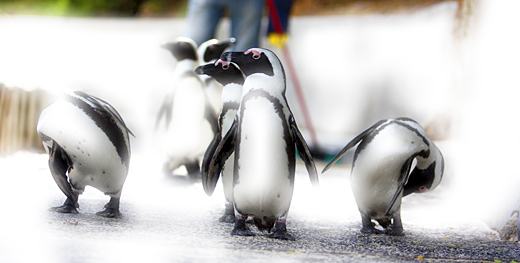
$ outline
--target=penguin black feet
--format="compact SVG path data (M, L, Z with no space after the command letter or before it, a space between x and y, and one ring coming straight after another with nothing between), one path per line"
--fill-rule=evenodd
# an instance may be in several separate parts
M186 164L185 165L187 171L187 174L189 178L192 182L196 182L201 180L201 170L198 161L194 161Z
M61 213L78 214L78 212L77 208L79 207L78 203L69 198L67 198L67 199L62 206L54 207L50 208L50 211ZM76 199L77 201L77 197L76 195Z
M286 220L284 219L278 219L275 223L274 227L270 235L268 236L271 238L282 240L296 241L295 240L295 239L292 235L287 232L286 225Z
M361 215L362 219L362 226L361 233L364 234L370 235L373 234L381 234L385 232L375 228L375 224L373 223L368 215L363 215L363 214Z
M235 218L234 207L232 203L228 202L227 202L223 216L219 218L219 222L228 223L233 223L235 222Z
M238 215L236 218L234 228L231 233L232 236L255 236L255 234L250 230L246 224L246 222L247 216Z
M385 234L393 236L404 236L404 232L402 224L400 214L400 210L393 215L393 220L392 224L385 229Z
M108 218L120 218L121 216L119 209L119 198L117 198L111 197L110 201L104 206L106 208L105 209L101 211L96 213L96 215Z

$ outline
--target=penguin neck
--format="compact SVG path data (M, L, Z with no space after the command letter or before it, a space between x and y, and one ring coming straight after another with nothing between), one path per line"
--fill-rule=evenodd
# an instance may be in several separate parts
M223 103L229 102L240 103L240 100L242 96L242 85L235 83L230 83L225 85L223 89L221 98Z
M193 72L194 69L196 65L196 61L189 59L183 59L185 60L178 61L176 65L175 72L179 75L185 74L185 73L189 72Z
M277 98L281 101L284 101L285 93L285 83L284 79L279 76L269 76L265 74L261 73L254 73L256 74L249 75L246 79L243 87L242 96L251 91L258 90L262 90Z

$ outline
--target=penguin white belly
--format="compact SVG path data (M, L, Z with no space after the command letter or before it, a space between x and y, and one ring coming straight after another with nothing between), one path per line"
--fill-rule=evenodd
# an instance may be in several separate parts
M41 114L37 129L39 133L41 133L53 139L68 155L73 163L73 167L69 173L69 180L76 189L81 190L87 185L94 187L105 193L114 193L120 191L126 178L127 170L120 158L115 147L104 132L81 109L66 101L59 101L45 109ZM74 121L70 124L66 123L69 119Z
M223 86L216 81L212 79L211 79L208 84L206 88L206 92L208 97L209 102L212 106L216 113L217 112L221 112L222 108L222 102L221 98L222 96Z
M354 168L352 172L352 188L359 210L363 213L368 215L373 218L383 218L388 216L384 215L390 206L391 201L398 188L398 180L401 167L396 167L394 162L387 165L384 164L378 165L369 171L359 171L358 169ZM395 204L388 214L392 214L400 207L401 197L399 196Z
M290 181L288 158L286 151L286 143L284 139L284 132L281 120L270 101L262 97L256 97L243 102L245 109L242 116L239 154L238 159L239 164L238 179L234 188L234 200L237 208L241 213L258 216L279 217L283 215L288 211L291 201L293 188Z
M223 169L222 174L223 186L226 200L229 202L233 202L233 182L234 160L234 153L230 155L230 156L225 163ZM229 109L225 114L223 118L222 125L222 136L224 136L230 128L236 116L237 110Z
M212 134L211 127L204 117L206 102L205 94L200 83L194 78L189 78L182 81L175 93L172 112L172 122L165 136L164 150L168 156L182 156L183 158L194 159L202 155L205 149L212 139Z

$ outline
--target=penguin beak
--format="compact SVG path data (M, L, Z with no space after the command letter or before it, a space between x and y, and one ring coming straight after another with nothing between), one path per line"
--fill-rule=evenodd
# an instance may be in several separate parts
M211 62L210 64L206 64L201 66L199 66L196 68L195 68L194 72L199 75L205 75L203 74L210 75L215 71L215 67Z
M221 59L228 62L237 62L242 59L246 57L243 52L226 52L222 54Z
M162 44L160 47L169 51L172 49L173 43L164 43L166 44Z

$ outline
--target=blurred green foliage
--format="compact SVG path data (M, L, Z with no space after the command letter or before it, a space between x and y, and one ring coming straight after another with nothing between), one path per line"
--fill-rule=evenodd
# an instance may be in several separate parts
M187 0L0 0L0 13L18 13L39 14L62 15L89 16L128 16L151 15L159 15L184 14Z

